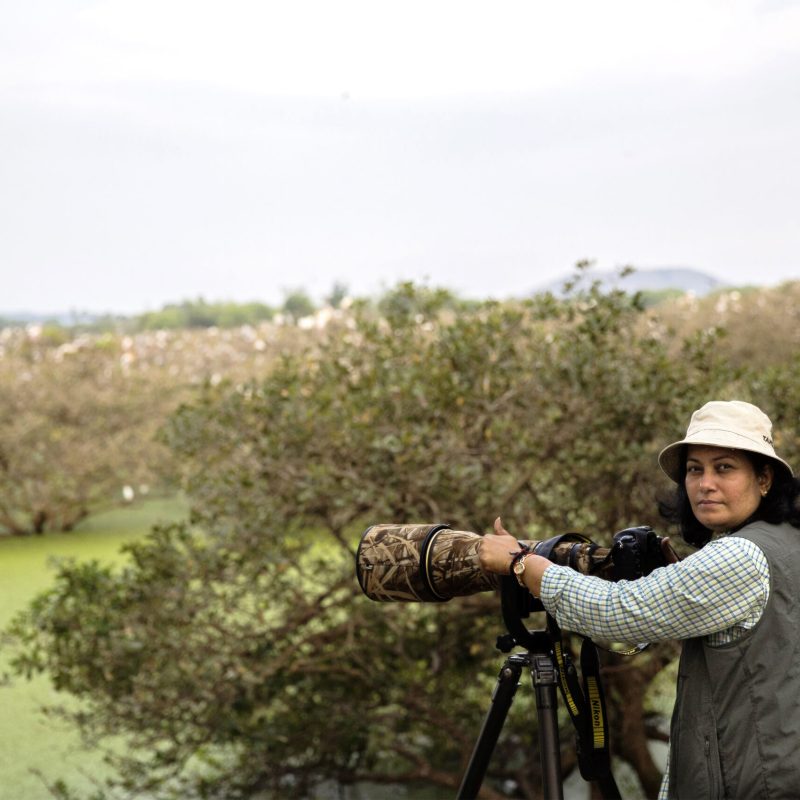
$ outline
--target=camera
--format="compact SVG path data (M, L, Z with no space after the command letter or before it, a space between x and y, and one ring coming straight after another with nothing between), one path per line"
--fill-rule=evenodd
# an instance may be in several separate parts
M501 576L485 572L480 568L479 555L480 535L472 532L452 530L447 524L388 524L369 526L361 537L356 556L356 573L362 592L372 600L383 602L444 602L453 598L499 589ZM519 540L519 544L559 565L568 566L583 574L595 575L611 581L636 579L667 563L661 538L649 526L626 528L614 534L612 547L601 547L581 533L566 533L544 540Z

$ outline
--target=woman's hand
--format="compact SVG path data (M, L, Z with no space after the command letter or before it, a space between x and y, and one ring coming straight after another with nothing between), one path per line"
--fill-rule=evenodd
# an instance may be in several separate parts
M514 555L521 549L518 541L503 528L500 517L494 522L494 533L489 533L482 537L478 551L480 566L484 571L506 575L510 575L510 566ZM522 578L525 585L535 598L540 594L542 577L546 569L553 565L547 558L531 554L525 557L525 570Z
M513 556L521 549L518 541L503 528L500 517L494 522L494 533L488 533L480 541L478 554L481 568L486 572L508 575L510 571L510 567Z

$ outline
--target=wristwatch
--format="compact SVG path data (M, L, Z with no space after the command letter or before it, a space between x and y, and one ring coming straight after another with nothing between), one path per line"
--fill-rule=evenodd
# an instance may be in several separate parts
M512 569L518 583L522 587L528 589L524 582L523 577L525 569L525 561L528 556L533 554L529 552L527 552L514 562Z

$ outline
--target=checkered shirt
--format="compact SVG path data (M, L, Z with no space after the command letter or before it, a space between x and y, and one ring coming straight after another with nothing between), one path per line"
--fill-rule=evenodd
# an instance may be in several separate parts
M748 540L734 536L726 536L715 540L682 561L654 571L648 576L635 581L609 582L593 576L582 575L569 568L553 565L547 568L542 579L541 599L544 606L563 629L577 632L598 640L634 643L703 637L709 646L719 646L735 641L756 624L761 617L769 597L769 566L761 549ZM658 799L665 800L668 796L668 766Z

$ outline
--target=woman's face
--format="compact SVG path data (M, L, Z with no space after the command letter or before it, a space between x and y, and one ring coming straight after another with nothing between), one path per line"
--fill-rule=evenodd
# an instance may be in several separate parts
M744 453L732 449L701 445L690 445L687 450L685 487L695 516L702 525L715 532L723 532L736 528L752 515L758 507L765 492L769 490L773 475L771 467L766 466L762 475L757 475L752 463Z

